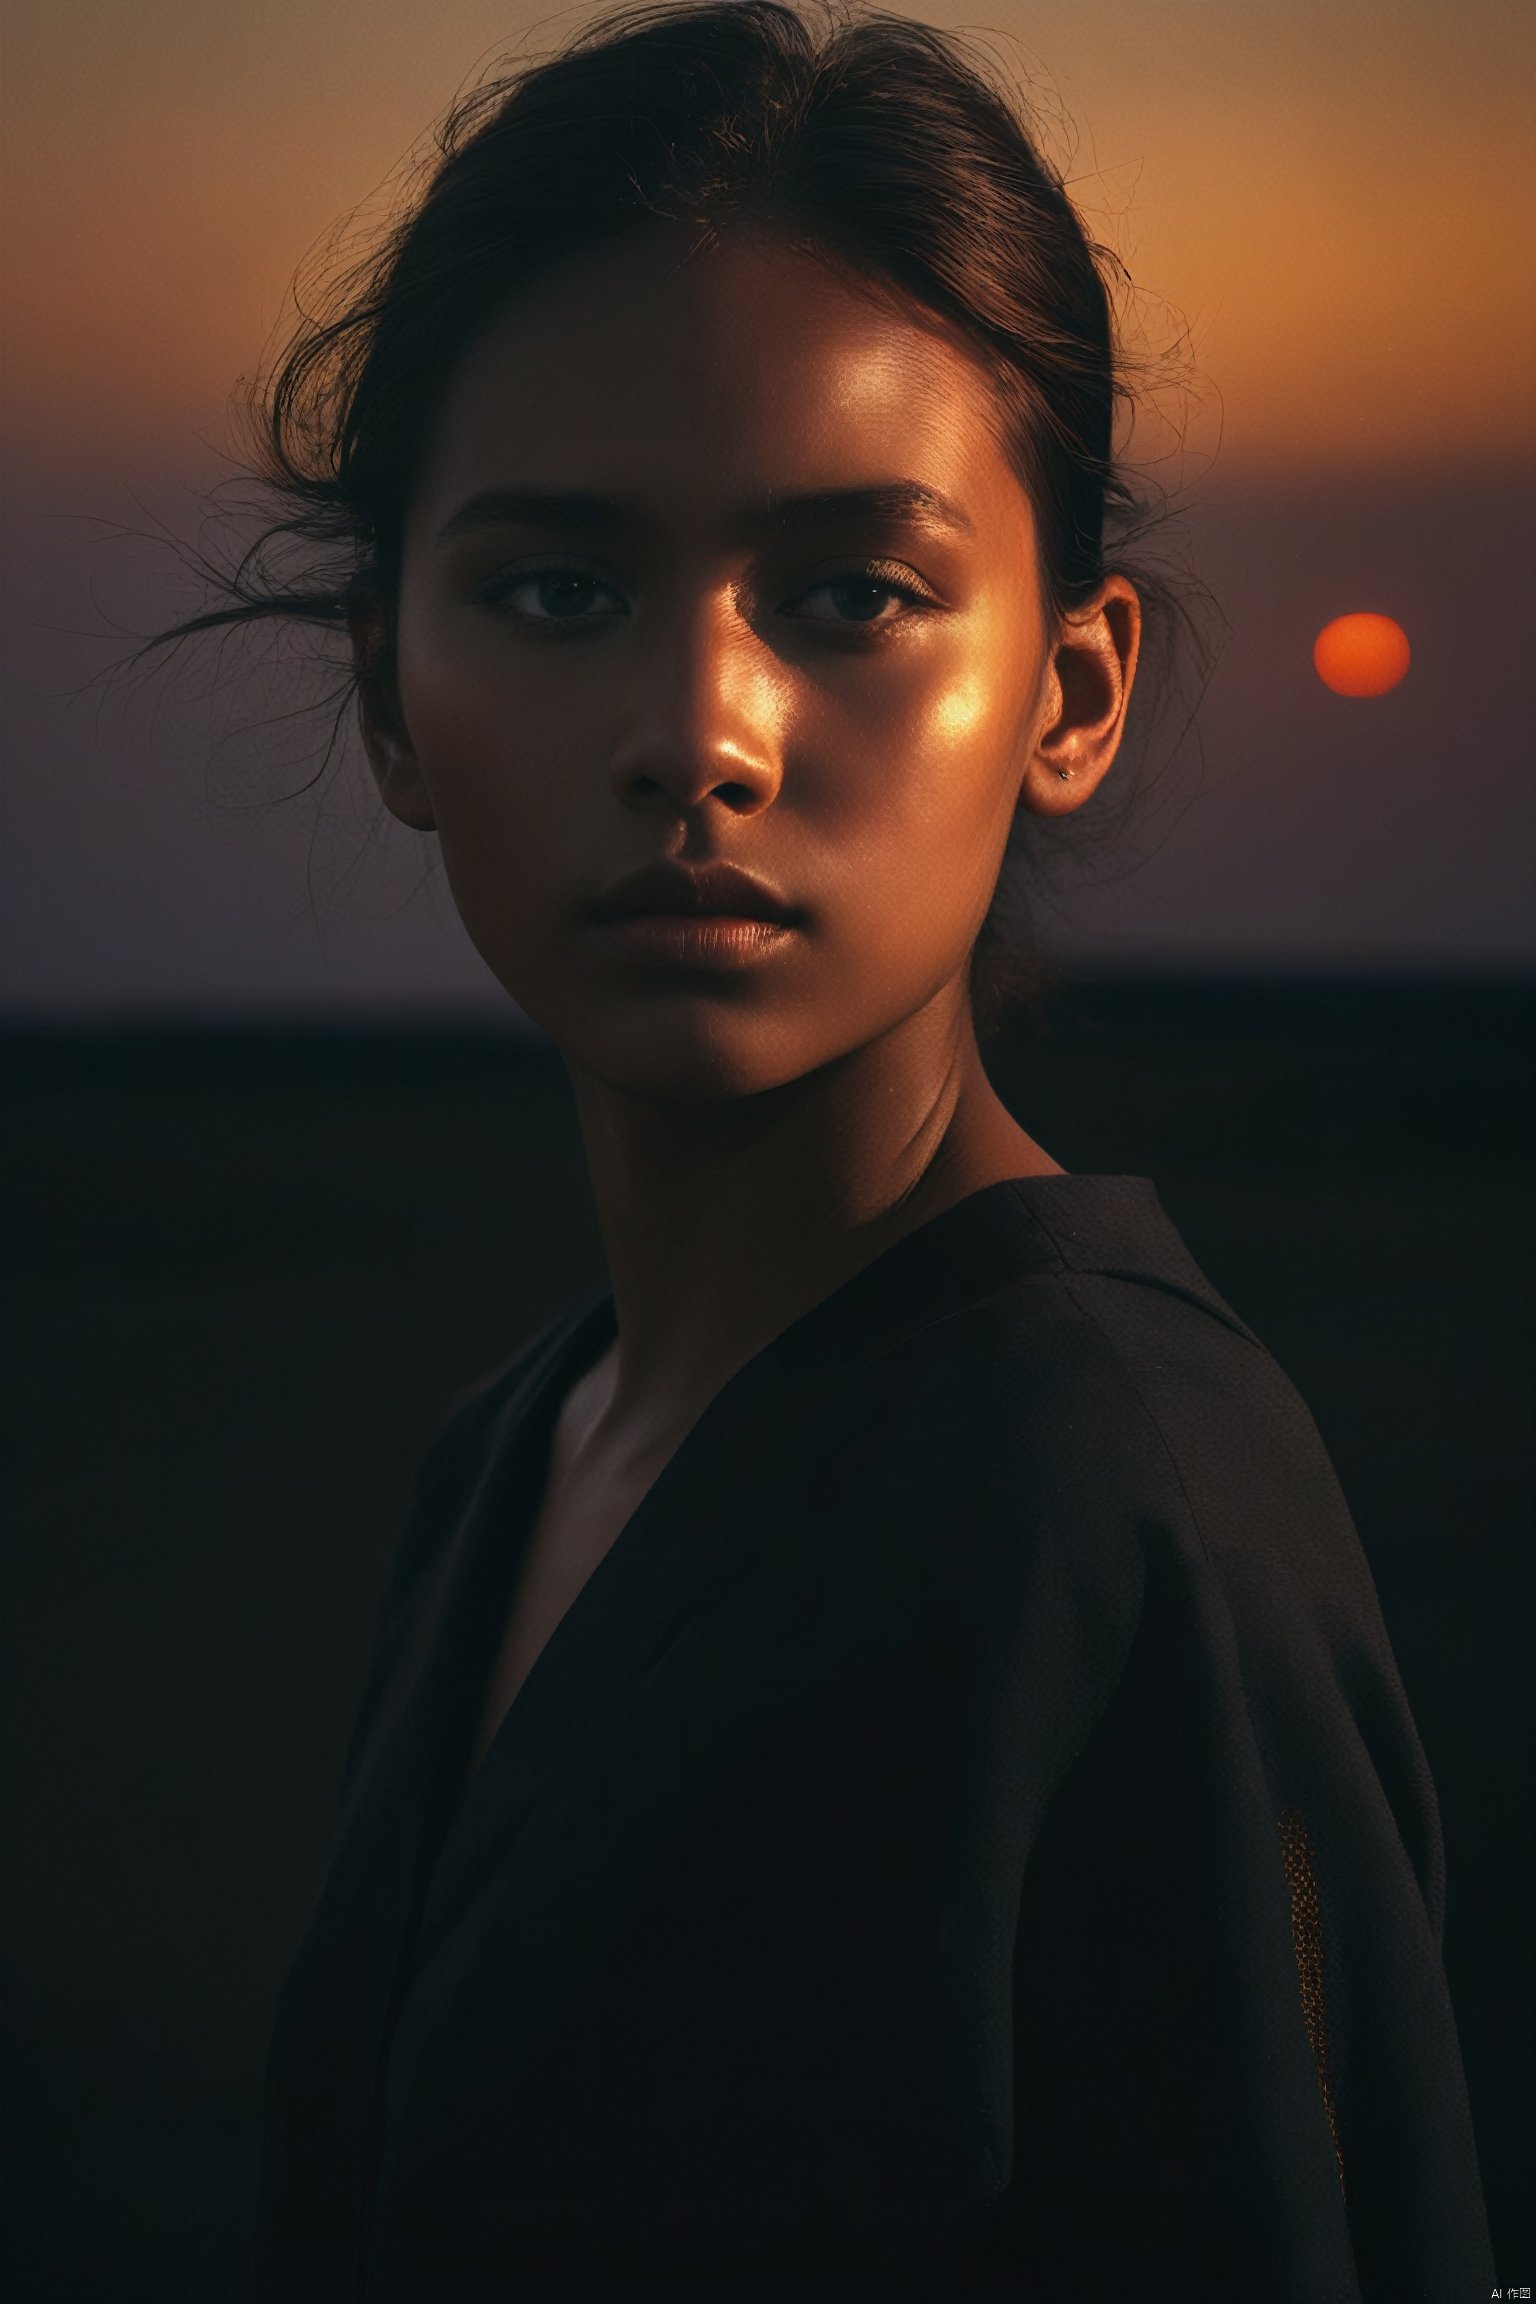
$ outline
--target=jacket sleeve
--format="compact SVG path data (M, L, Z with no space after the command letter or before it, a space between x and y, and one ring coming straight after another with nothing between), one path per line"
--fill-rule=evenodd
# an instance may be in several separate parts
M1193 1439L1147 1390L1190 1510L1142 1525L1144 1578L1138 1626L1114 1700L1059 1791L1026 1866L1015 1949L1016 2254L1043 2296L1170 2295L1209 2304L1458 2304L1492 2286L1492 2256L1457 2034L1441 1957L1444 1892L1439 1808L1357 1537L1311 1419L1271 1360L1249 1350L1238 1401L1207 1391Z

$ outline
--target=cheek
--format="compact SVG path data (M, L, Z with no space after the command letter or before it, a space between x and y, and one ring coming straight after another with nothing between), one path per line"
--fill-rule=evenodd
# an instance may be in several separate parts
M495 646L462 640L434 645L430 627L408 637L403 622L398 682L402 709L432 805L444 872L456 910L471 944L509 997L550 1030L560 1028L564 903L584 869L572 750L581 737L570 713L540 713L538 699L512 687Z
M1019 695L997 677L997 659L973 645L933 655L900 684L886 677L878 713L851 699L829 724L815 754L826 765L806 812L826 813L821 832L838 859L847 934L889 970L905 950L914 959L960 959L988 909L1006 841L1024 763L1027 717Z
M414 632L402 626L399 675L402 710L433 806L446 873L470 933L480 942L478 914L489 912L503 921L532 920L560 885L561 775L535 705L526 697L511 695L494 647L435 634L428 623Z

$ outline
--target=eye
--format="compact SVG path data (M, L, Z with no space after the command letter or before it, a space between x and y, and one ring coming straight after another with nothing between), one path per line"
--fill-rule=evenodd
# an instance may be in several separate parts
M618 604L618 614L628 613L620 595L589 572L569 567L542 566L501 573L480 587L476 597L487 604L507 608L526 621L543 624L597 622L615 613L612 607L603 608L598 616L591 612L601 598Z
M880 566L869 566L828 577L799 596L795 612L804 613L804 603L824 598L831 601L834 613L828 618L816 613L812 620L867 626L895 624L911 609L935 604L934 596L906 571ZM902 604L895 613L884 613L893 602Z

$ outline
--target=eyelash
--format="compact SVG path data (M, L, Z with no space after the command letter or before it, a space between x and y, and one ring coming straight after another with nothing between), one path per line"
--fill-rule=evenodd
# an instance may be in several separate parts
M562 576L587 579L600 590L608 588L586 568L547 562L498 575L480 587L475 597L483 604L504 609L527 626L549 633L581 630L603 619L583 615L562 617L536 615L510 606L510 593L545 578ZM907 602L909 612L938 606L936 596L917 585L888 562L868 562L824 577L797 597L802 598L841 586L862 584ZM905 613L866 619L857 618L811 619L835 624L841 631L884 631L905 620Z

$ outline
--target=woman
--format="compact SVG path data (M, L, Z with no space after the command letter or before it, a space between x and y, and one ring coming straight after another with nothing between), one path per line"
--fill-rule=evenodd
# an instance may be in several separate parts
M459 109L434 177L342 314L302 336L272 396L271 474L294 508L282 533L342 547L335 581L264 588L257 560L217 621L284 613L348 629L367 754L393 815L438 837L457 907L487 966L559 1046L573 1083L612 1280L453 1405L424 1462L351 1752L329 1876L281 2002L271 2069L259 2233L262 2294L275 2298L705 2297L1451 2299L1488 2286L1489 2243L1440 1941L1444 1893L1437 1805L1356 1535L1311 1420L1279 1368L1197 1269L1146 1178L1067 1174L992 1092L977 1037L1008 987L997 926L1003 867L1092 797L1115 763L1137 666L1144 600L1105 544L1132 502L1111 455L1119 377L1101 260L1015 113L944 36L905 21L731 0L605 18L561 56Z

